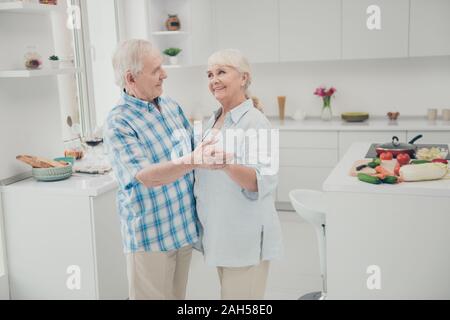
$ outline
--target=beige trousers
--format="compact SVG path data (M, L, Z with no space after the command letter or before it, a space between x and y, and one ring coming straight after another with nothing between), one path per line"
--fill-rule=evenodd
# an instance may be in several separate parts
M217 267L217 269L221 286L221 298L224 300L261 300L264 298L270 262L268 261L262 261L259 265L244 267Z
M131 253L126 255L127 269L129 285L129 296L130 300L180 300L185 299L186 289L190 263L192 255L192 246L190 245L179 249L166 252L141 252Z

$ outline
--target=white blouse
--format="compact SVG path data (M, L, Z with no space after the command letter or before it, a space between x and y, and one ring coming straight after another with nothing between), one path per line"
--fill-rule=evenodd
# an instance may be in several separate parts
M211 266L238 267L256 265L263 260L270 260L280 257L282 253L282 242L280 222L274 203L274 194L277 182L279 152L278 143L278 131L272 130L269 121L260 111L253 107L252 100L248 99L240 105L232 109L226 116L220 134L216 137L218 146L228 152L234 153L236 163L256 169L258 192L253 192L243 189L224 172L219 170L196 169L195 174L194 194L196 198L197 211L201 224L201 243L206 263ZM219 109L211 118L200 135L195 137L197 143L211 135L211 130L216 120L220 115L223 109ZM230 133L235 135L233 139L227 138Z

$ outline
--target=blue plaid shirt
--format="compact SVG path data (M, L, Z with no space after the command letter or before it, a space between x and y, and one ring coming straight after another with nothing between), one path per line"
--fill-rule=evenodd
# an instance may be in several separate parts
M119 209L124 249L125 253L141 251L168 251L177 249L190 244L195 244L199 239L199 227L193 190L194 176L192 171L174 182L163 186L147 188L136 179L136 174L142 169L150 165L171 160L175 156L180 156L193 150L193 135L192 128L179 105L169 97L158 97L155 102L160 106L161 112L157 110L155 104L140 100L123 92L122 101L112 109L107 118L105 132L105 143L108 148L111 164L119 184L117 203Z

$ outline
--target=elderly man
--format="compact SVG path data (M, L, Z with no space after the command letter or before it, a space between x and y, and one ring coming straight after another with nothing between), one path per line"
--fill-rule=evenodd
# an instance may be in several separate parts
M204 148L209 142L204 143L193 151L193 134L192 129L181 108L175 101L168 97L162 95L162 85L167 76L162 66L162 58L157 50L146 40L128 40L118 46L113 59L116 82L122 89L122 100L109 114L106 124L105 139L113 169L119 183L118 204L121 223L124 249L126 256L130 299L184 299L193 245L199 240L199 227L193 190L194 177L193 169L200 167L214 169L220 168L220 164L214 164L214 154L211 148ZM191 160L210 156L210 165L196 164ZM221 158L221 153L217 152L215 156Z

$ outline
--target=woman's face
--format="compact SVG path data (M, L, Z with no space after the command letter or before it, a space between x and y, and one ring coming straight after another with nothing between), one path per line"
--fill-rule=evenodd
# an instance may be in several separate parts
M236 99L236 97L245 96L245 87L247 75L239 72L234 68L229 66L217 65L213 65L208 69L207 74L209 81L209 89L218 101L230 101Z

